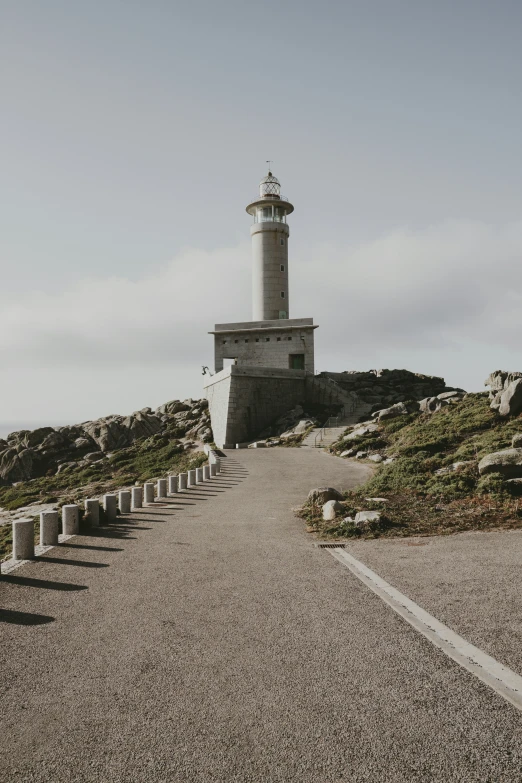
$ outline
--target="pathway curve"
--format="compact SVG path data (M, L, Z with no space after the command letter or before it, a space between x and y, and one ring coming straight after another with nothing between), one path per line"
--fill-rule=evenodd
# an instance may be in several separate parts
M364 478L366 468L311 449L276 449L227 452L224 474L205 485L120 520L96 537L77 537L73 543L50 551L45 562L30 563L2 580L1 703L2 716L0 780L37 783L231 783L295 781L301 783L448 781L512 782L522 779L522 714L428 643L325 551L317 548L292 510L313 486L328 484L348 488Z

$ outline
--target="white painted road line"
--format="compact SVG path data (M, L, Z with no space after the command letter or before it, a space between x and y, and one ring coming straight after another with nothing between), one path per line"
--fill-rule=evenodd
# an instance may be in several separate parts
M522 677L500 663L496 660L468 642L389 584L361 562L340 547L326 550L331 554L411 625L457 663L477 677L522 712Z

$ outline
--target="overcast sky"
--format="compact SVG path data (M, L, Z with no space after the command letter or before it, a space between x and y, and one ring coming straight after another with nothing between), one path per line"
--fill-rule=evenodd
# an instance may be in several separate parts
M290 316L316 318L316 370L399 368L445 376L447 383L478 391L492 369L522 370L522 158L521 154L522 6L518 0L265 0L261 3L244 0L0 0L1 189L0 232L0 422L74 421L161 404L168 399L201 396L201 365L212 365L212 338L206 334L215 322L251 319L249 218L244 207L254 197L268 158L295 210L290 220Z

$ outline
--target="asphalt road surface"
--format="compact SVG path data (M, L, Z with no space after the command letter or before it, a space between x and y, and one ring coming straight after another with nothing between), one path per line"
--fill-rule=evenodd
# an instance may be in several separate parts
M228 451L224 474L211 482L122 519L96 536L78 537L1 579L1 781L52 783L231 783L295 781L301 783L452 781L495 783L522 781L522 714L429 643L324 550L318 549L292 511L312 487L327 484L347 488L363 480L366 468L308 449ZM401 571L392 563L382 576L390 581ZM442 610L441 597L427 611ZM395 585L407 593L408 582Z

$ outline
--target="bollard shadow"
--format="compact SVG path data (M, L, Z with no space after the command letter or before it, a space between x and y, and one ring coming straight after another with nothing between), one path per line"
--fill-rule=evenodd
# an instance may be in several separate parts
M33 587L35 588L56 590L61 591L79 591L88 589L87 586L64 582L60 582L12 575L11 573L6 575L3 575L1 579L2 583L8 583L21 586Z
M82 544L72 544L67 542L57 545L62 549L70 549L68 548L77 549L83 549L97 551L116 552L120 552L125 550L123 548L109 547L98 546Z
M55 617L40 614L16 611L14 610L0 609L0 622L12 624L25 625L37 625L46 624L55 621Z
M90 561L86 561L63 558L46 556L47 555L38 556L38 561L54 564L69 565L90 568L103 568L108 567L108 564L102 563L98 563Z

